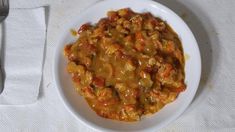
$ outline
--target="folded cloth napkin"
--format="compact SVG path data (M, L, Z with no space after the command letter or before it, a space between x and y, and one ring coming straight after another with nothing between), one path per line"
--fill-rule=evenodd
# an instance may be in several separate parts
M10 9L9 15L3 24L4 28L1 30L4 30L3 35L5 41L3 41L4 53L4 60L3 64L5 71L5 76L4 89L0 96L0 104L8 104L12 105L17 104L28 104L32 103L36 101L38 97L40 84L41 80L44 50L45 39L46 35L45 12L44 7L32 9Z

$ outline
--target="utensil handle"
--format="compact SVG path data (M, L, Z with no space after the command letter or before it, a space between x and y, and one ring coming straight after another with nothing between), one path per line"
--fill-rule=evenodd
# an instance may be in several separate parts
M5 42L5 26L4 21L2 24L1 22L0 29L0 94L1 94L4 88L5 73L4 70L4 60L5 52L4 54L5 44L4 46Z

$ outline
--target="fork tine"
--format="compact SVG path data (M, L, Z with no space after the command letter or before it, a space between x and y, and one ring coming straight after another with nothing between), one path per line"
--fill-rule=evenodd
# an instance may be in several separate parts
M3 6L3 2L4 1L0 0L0 7Z
M3 3L4 8L5 7L9 7L9 0L4 0L2 1Z
M1 22L8 16L9 12L9 1L7 0L0 0L0 22Z

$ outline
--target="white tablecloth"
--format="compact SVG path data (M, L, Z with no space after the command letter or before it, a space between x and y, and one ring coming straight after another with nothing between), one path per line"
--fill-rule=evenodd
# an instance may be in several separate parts
M198 92L192 104L182 116L161 131L215 131L235 131L235 61L235 4L235 0L156 0L169 7L184 18L194 33L198 42L200 48L203 61L203 67L202 78ZM43 73L43 81L40 90L40 96L38 101L34 104L22 106L0 106L0 131L5 132L28 132L56 132L61 131L65 132L86 131L93 131L81 123L66 110L57 93L55 86L52 85L52 72L53 52L56 45L56 40L61 30L61 25L72 18L78 16L80 11L95 2L97 0L10 0L11 4L11 8L32 8L42 6L47 6L47 31L46 54L45 63Z

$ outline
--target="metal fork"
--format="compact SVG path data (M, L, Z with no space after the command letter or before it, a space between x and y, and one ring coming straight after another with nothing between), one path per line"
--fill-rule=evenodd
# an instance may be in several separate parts
M4 61L2 61L4 53L3 51L4 35L4 26L2 23L1 28L2 28L1 30L2 34L1 35L0 54L1 55L0 58L0 94L3 90L4 86L4 76L5 76L3 68L3 64L2 62ZM5 20L9 13L9 0L0 0L0 23L1 23Z

